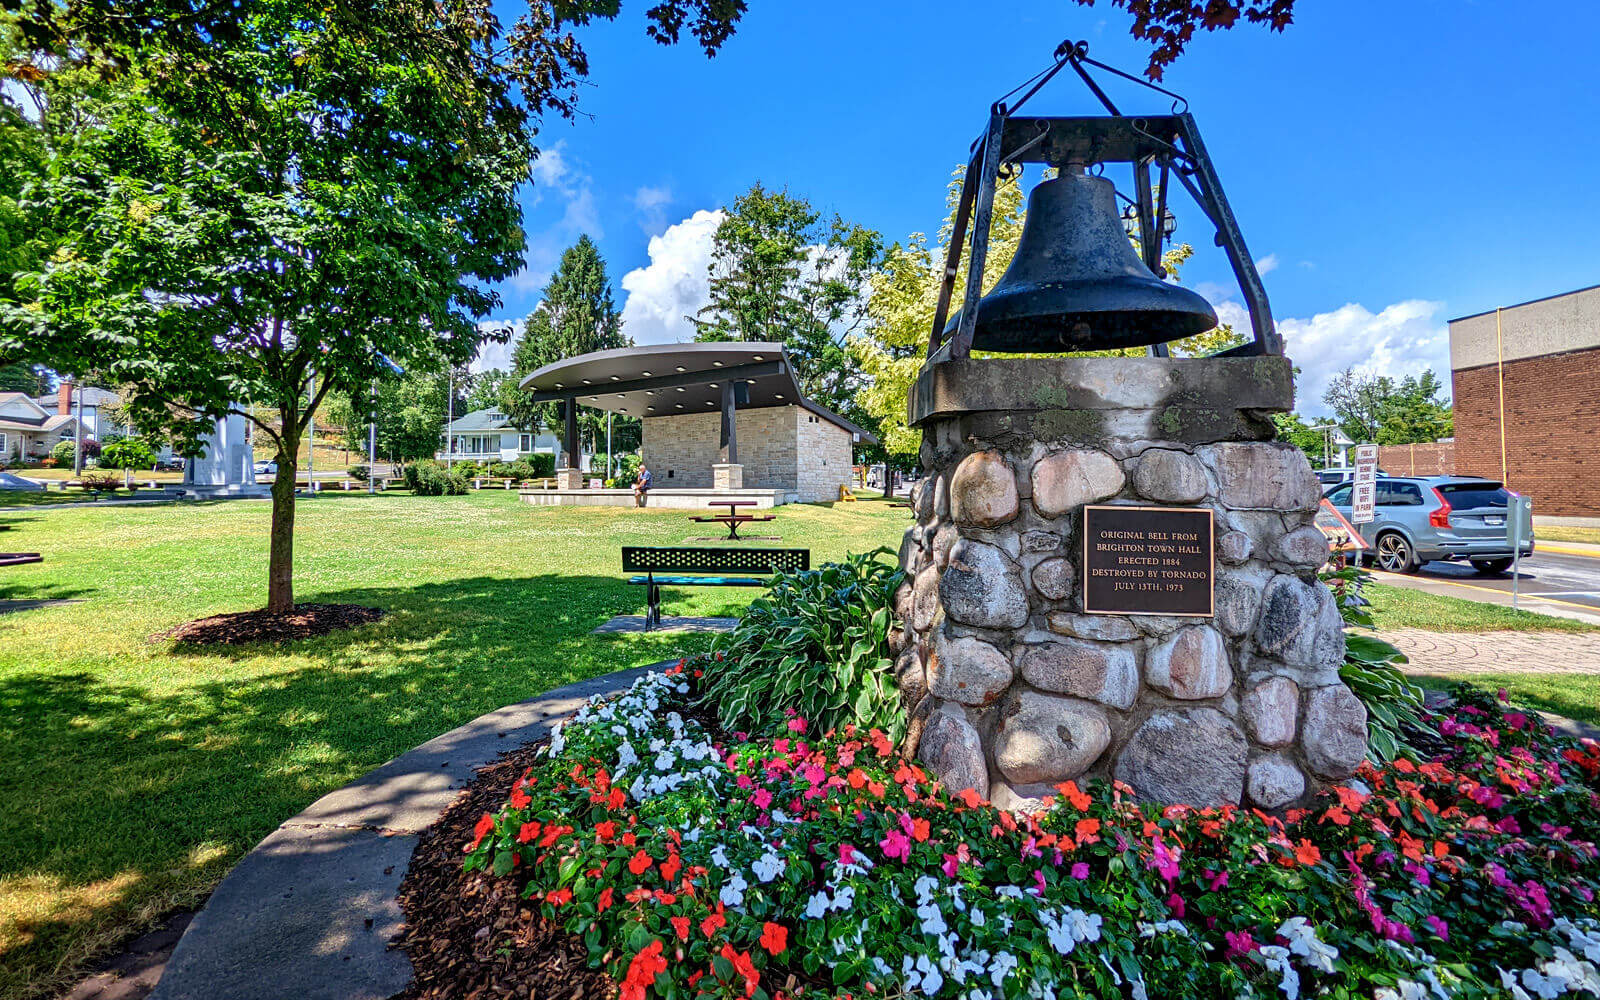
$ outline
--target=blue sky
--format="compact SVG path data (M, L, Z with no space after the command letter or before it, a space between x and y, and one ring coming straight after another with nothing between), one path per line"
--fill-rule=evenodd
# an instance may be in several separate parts
M1439 0L1302 0L1296 23L1280 36L1251 26L1197 38L1163 83L1188 97L1263 278L1291 355L1302 368L1301 409L1313 413L1326 378L1349 364L1392 374L1448 365L1446 319L1600 282L1592 223L1600 217L1600 3ZM619 21L583 30L593 75L580 100L588 118L546 124L535 184L525 196L530 266L501 287L506 320L531 310L562 248L589 231L604 252L633 336L644 343L688 336L681 315L698 307L714 211L757 181L794 192L895 239L940 225L948 177L983 124L989 103L1045 64L1061 38L1087 38L1094 57L1134 72L1144 67L1145 48L1128 37L1129 15L1102 3L890 4L754 1L740 31L714 60L689 47L663 48L645 38L642 3L627 4ZM1225 318L1239 317L1231 274L1194 209L1179 201L1179 237L1201 249L1183 279L1212 298ZM1096 114L1089 94L1063 75L1028 106L1040 114ZM1114 92L1126 111L1166 109L1127 84Z

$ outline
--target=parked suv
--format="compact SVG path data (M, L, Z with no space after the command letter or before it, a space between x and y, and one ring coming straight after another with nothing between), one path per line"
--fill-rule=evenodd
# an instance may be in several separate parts
M1314 471L1315 475L1322 484L1324 489L1344 483L1352 481L1355 473L1354 466L1348 467L1332 467ZM1387 476L1386 472L1380 468L1376 470L1377 476Z
M1473 477L1437 477L1377 478L1373 521L1357 526L1364 540L1371 546L1369 558L1385 571L1415 574L1425 562L1436 560L1467 561L1481 574L1499 574L1512 564L1513 553L1506 537L1507 504L1511 494L1498 482ZM1348 519L1351 515L1352 483L1346 483L1329 490L1324 497ZM1523 543L1522 556L1531 555L1535 547L1531 536Z

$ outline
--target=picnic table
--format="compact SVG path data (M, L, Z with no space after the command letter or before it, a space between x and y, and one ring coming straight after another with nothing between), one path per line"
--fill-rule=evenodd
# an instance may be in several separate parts
M752 522L770 521L775 519L775 515L770 514L762 516L738 513L738 507L757 507L757 501L749 500L726 500L710 502L707 506L716 507L728 507L729 513L725 515L719 514L707 516L692 516L692 520L698 523L717 523L726 525L729 531L728 540L742 540L737 530L741 524Z

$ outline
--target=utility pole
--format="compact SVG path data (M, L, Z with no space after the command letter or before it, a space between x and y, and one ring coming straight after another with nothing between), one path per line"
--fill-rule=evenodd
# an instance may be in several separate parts
M314 409L308 416L308 458L307 462L308 482L308 491L314 496L316 491L314 472L315 432ZM308 402L316 399L316 384L314 370L310 375L309 398Z
M84 435L83 412L83 387L74 381L70 390L76 394L76 423L73 473L75 478L81 476L83 465L83 441Z
M449 385L447 395L447 423L445 431L445 444L447 469L453 468L453 446L451 426L453 423L454 367L452 366L449 373Z
M375 494L376 490L375 450L376 434L375 424L377 400L376 389L376 380L374 379L371 385L371 395L369 405L369 437L368 488L369 494Z

